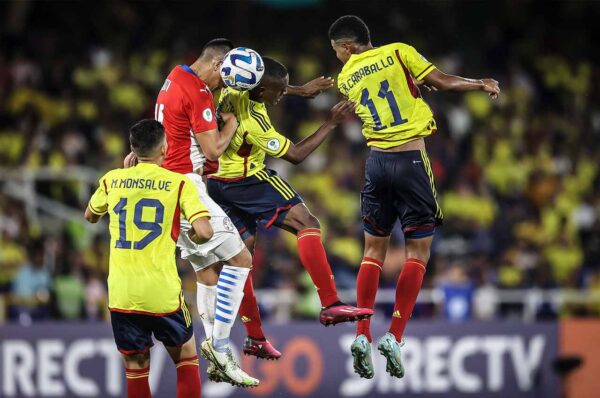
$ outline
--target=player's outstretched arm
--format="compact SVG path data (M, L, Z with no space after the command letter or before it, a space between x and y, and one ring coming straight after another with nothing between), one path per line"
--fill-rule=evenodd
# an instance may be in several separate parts
M343 121L348 114L354 111L356 103L344 100L338 103L331 109L327 119L313 134L296 144L291 144L286 154L282 156L282 158L294 164L299 164L311 154L337 126L337 125Z
M202 150L206 158L211 161L216 161L227 148L230 142L233 137L238 126L238 122L233 113L228 113L224 112L220 114L225 125L220 129L215 129L201 133L195 134L196 139Z
M193 221L192 228L188 231L188 235L192 241L198 244L202 244L208 242L212 238L213 234L213 230L210 224L208 217L202 217Z
M330 77L321 76L308 82L301 86L296 86L288 85L286 91L286 95L290 95L310 98L314 98L324 91L333 87L334 79Z
M475 91L480 90L488 93L494 100L500 93L499 83L495 80L490 78L482 79L470 79L452 75L446 74L436 69L434 69L423 79L426 85L433 87L438 90L443 91Z

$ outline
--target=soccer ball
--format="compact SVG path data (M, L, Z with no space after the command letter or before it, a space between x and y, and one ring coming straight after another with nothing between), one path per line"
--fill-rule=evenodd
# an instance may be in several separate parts
M264 73L264 65L261 56L255 51L251 49L243 47L238 47L228 52L224 58L220 69L220 73L223 81L226 86L239 90L250 90L258 85Z

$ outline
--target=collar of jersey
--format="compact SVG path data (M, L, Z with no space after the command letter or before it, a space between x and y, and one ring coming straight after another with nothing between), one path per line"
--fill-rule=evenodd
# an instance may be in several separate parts
M370 49L363 52L359 54L351 54L351 55L347 63L351 61L355 61L368 56L370 52L379 48L380 47L374 47Z
M137 167L142 166L147 166L160 167L160 166L154 163L142 162L144 163L139 163L135 166Z
M183 65L179 65L181 68L197 77L199 77L198 76L192 68L187 65L181 64Z

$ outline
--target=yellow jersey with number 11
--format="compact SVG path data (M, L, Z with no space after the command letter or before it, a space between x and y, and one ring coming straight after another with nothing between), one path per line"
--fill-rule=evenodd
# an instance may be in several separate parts
M421 80L436 67L429 62L412 47L402 43L394 43L352 55L338 76L338 86L341 93L349 99L357 103L356 112L363 122L363 134L367 140L367 145L385 149L404 144L411 141L428 136L436 130L436 126L432 111L422 98L412 79Z

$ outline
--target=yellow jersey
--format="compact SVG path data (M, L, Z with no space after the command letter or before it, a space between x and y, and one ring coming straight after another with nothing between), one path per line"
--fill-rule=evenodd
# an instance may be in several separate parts
M421 80L436 68L412 47L402 43L395 43L371 49L360 54L353 54L345 64L338 77L338 88L343 95L357 104L356 111L363 124L362 132L367 140L367 145L385 149L403 144L429 135L436 130L436 124L431 110L421 96L411 77Z
M184 175L169 171L155 164L141 163L134 167L109 171L99 181L99 186L91 198L88 207L93 214L100 215L109 214L109 228L111 241L109 263L108 289L109 293L109 307L111 311L164 315L178 311L182 304L182 289L175 262L175 247L179 234L180 216L186 218L190 223L201 217L209 217L209 212L199 198L195 185Z
M291 144L290 140L276 131L270 121L265 104L251 100L248 91L240 91L229 88L223 88L217 109L221 112L231 112L235 114L239 124L235 134L226 150L219 159L219 171L210 177L225 180L234 179L240 179L252 176L265 168L264 160L267 154L274 157L281 157L287 152Z

